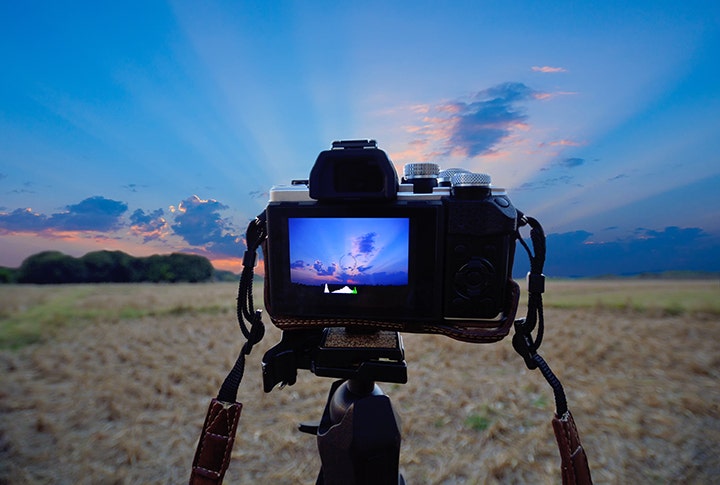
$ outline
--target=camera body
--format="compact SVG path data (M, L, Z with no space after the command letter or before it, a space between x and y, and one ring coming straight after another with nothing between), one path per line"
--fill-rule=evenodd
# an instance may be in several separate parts
M266 212L267 238L264 244L266 309L279 328L298 328L306 326L363 326L393 328L420 333L438 332L451 334L443 328L492 328L513 317L517 302L511 278L517 228L517 212L503 190L491 186L489 176L459 170L453 176L449 171L441 172L436 164L407 164L401 181L386 154L371 139L333 142L333 148L320 153L308 180L295 181L290 185L272 187Z

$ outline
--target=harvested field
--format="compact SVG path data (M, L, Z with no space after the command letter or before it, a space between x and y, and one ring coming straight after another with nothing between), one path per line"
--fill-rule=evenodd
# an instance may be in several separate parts
M0 326L4 348L0 352L0 484L77 483L159 484L186 483L199 432L209 403L235 360L243 341L234 316L235 286L231 284L188 285L0 286ZM711 295L697 308L661 305L671 296L649 297L656 305L614 305L598 299L602 288L589 285L583 293L590 299L552 298L554 288L561 292L565 283L549 284L545 339L540 352L563 382L597 483L714 483L720 474L720 317L708 301L720 301L717 282L707 283ZM559 458L550 423L553 411L552 393L539 372L527 370L508 338L497 344L473 345L438 336L403 334L409 378L407 385L379 384L390 397L403 423L402 470L408 484L505 483L560 483ZM266 336L249 357L239 399L245 404L233 455L225 483L314 483L320 466L315 439L296 430L297 422L319 419L331 381L300 370L297 384L266 394L262 392L260 358L281 336L268 322ZM626 303L640 301L639 288L614 281ZM674 282L676 289L695 283ZM27 329L34 321L40 329Z

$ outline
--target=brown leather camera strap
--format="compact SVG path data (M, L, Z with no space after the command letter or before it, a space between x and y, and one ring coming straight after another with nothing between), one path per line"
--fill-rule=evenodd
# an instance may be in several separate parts
M225 379L216 398L211 400L195 454L191 472L190 485L221 485L225 473L229 465L242 406L237 400L238 389L244 375L245 363L245 356L250 354L254 345L260 342L265 334L260 310L254 310L252 289L253 273L257 249L261 241L265 239L264 214L249 224L248 231L248 249L245 253L243 261L244 266L238 290L237 313L239 326L246 340L233 367ZM248 328L246 321L250 324Z
M527 358L528 369L540 369L542 374L553 390L555 400L556 410L552 423L561 459L561 473L563 485L592 485L592 480L587 455L581 443L579 432L572 416L568 408L566 399L562 385L543 358L533 351ZM513 339L515 344L518 339Z
M561 465L562 483L566 485L576 484L581 485L592 484L591 476L587 457L584 449L581 443L578 431L571 413L568 410L563 416L559 417L557 415L553 418L552 423L559 449L561 458Z
M592 481L587 456L582 446L577 428L568 407L566 398L562 384L545 361L537 352L542 341L544 325L544 316L542 298L545 286L545 277L543 273L546 251L544 230L537 220L522 215L518 225L529 225L531 229L530 235L534 252L531 252L529 246L518 236L519 243L527 250L531 265L528 275L528 312L526 318L517 320L514 325L515 331L512 342L514 348L524 360L528 369L539 369L541 373L553 390L556 410L552 423L560 454L562 483L566 485L590 485Z
M220 485L229 464L235 436L242 408L242 403L228 403L212 399L205 420L191 470L190 485Z

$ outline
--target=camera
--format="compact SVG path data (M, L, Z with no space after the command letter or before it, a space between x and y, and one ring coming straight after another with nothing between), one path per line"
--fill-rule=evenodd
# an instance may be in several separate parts
M313 327L363 327L392 329L420 333L443 333L462 340L493 341L505 336L514 318L519 292L511 276L518 223L518 213L503 189L492 187L490 176L459 169L441 170L435 163L413 163L405 165L401 181L387 154L373 140L333 141L332 148L319 154L307 180L294 180L291 184L272 187L265 214L267 237L263 243L266 308L274 324L282 329Z
M501 340L514 325L513 346L531 370L539 368L553 390L556 406L553 426L560 449L563 481L572 473L571 481L592 483L588 465L561 383L538 352L544 329L542 303L546 239L540 222L516 210L503 190L492 186L490 176L459 169L442 170L434 163L407 163L400 182L391 161L374 140L333 141L332 149L320 152L307 180L293 181L291 185L272 187L267 208L248 225L236 316L246 341L234 365L210 405L193 463L191 483L212 479L221 482L228 465L242 404L237 401L238 387L244 374L245 357L264 336L262 312L253 305L253 281L258 247L263 247L265 276L265 305L273 323L283 331L281 341L266 351L262 359L263 389L269 393L276 385L295 385L298 369L308 369L318 376L334 378L320 422L301 423L298 430L316 436L322 467L316 483L406 483L398 470L401 439L399 418L387 397L375 382L407 383L407 368L400 331L443 334L459 340L477 343ZM516 240L527 252L530 260L528 318L515 320L520 288L511 278ZM520 236L518 227L529 225L532 248Z

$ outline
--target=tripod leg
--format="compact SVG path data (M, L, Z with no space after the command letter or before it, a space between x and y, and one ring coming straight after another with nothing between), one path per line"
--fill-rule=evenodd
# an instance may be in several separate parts
M389 397L383 394L371 393L364 395L355 394L348 390L348 382L338 381L333 384L317 436L322 468L317 483L324 485L342 484L347 485L379 484L396 485L404 482L399 473L399 458L401 439L399 420L393 409ZM347 401L346 410L339 420L336 412L330 413L331 404L336 407L339 399ZM334 420L330 414L335 414Z

